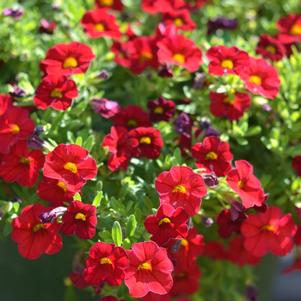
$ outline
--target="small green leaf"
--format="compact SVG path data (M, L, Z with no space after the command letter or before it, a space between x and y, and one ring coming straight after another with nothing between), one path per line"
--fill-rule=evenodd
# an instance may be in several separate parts
M78 146L82 146L83 140L81 136L80 136L76 138L75 144L80 145Z
M122 230L119 222L117 221L115 221L112 228L112 238L114 242L117 246L121 246L122 244L122 239L123 241L122 234Z
M73 200L76 201L82 201L80 193L76 193L73 197Z
M100 204L103 197L103 193L102 191L98 191L96 195L93 200L92 205L96 206L94 207L99 207Z
M137 223L135 215L131 214L133 215L130 215L128 221L127 220L126 231L126 235L130 237L134 235L137 225Z

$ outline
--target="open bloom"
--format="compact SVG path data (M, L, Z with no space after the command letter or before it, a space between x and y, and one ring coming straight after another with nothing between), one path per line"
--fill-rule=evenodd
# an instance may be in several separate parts
M266 59L270 59L272 61L278 61L285 57L286 53L286 49L284 45L275 37L267 35L261 35L258 43L256 49L256 53L261 55L262 57Z
M88 260L87 258L86 263L86 267L84 273L84 277L85 281L91 285L98 285L105 280L109 285L121 285L124 278L124 271L128 264L128 258L125 250L121 247L117 247L113 244L109 244L102 242L97 242L90 248Z
M192 151L192 155L196 160L196 165L202 167L204 166L213 171L214 171L217 176L224 176L230 171L231 167L231 163L233 156L230 150L230 147L228 143L223 141L218 137L214 136L209 136L204 139L202 143L197 143L193 146Z
M168 100L162 97L157 98L159 99L148 101L148 106L150 118L152 122L165 121L169 121L172 117L174 115L176 106L174 102L172 100Z
M121 11L123 9L123 5L121 1L122 0L96 0L96 5L101 8L105 8L114 10Z
M172 238L176 238L179 236L183 236L187 234L188 228L187 224L188 218L187 214L183 208L178 208L176 209L171 206L167 204L162 204L159 208L156 215L151 215L146 218L144 224L147 231L152 235L151 239L157 243L157 244L162 245L170 239Z
M64 43L58 44L48 49L45 59L40 63L42 69L46 74L57 75L68 75L84 73L87 71L91 62L94 58L94 55L90 47L82 43L76 42L69 43Z
M116 20L115 16L109 14L105 8L101 9L97 9L86 12L81 20L81 24L89 37L93 38L97 38L106 36L113 38L120 38L121 34L118 26Z
M167 26L171 25L176 27L176 29L178 29L190 31L196 28L196 23L191 19L190 12L186 9L181 9L183 10L179 10L167 13L163 15L163 23Z
M285 16L279 19L277 23L277 27L279 31L279 33L278 37L281 43L289 44L299 42L301 42L301 14L290 14L292 15Z
M284 214L278 207L272 206L262 213L252 214L243 222L241 229L241 233L244 238L244 246L247 251L253 255L259 257L263 256L270 252L278 256L283 256L289 253L293 247L293 238L297 231L297 227L290 214Z
M62 247L62 242L61 238L58 233L59 228L59 224L57 222L49 223L41 223L40 217L42 213L46 212L47 208L39 204L30 205L23 208L18 217L14 218L12 222L12 238L18 245L18 249L20 254L27 259L33 260L39 258L43 254L52 255L60 251Z
M75 234L77 236L82 239L92 239L96 232L97 219L96 214L96 207L92 205L84 203L80 201L71 202L63 216L62 221L62 227L61 229L63 233L67 235L71 235Z
M130 150L131 155L134 157L144 157L150 159L154 159L159 157L163 146L163 141L159 130L151 127L139 127L131 130L128 134L128 143Z
M206 195L207 191L203 178L198 174L194 172L191 168L184 166L174 166L168 171L164 171L157 177L155 181L155 185L156 189L159 194L160 198L160 204L169 204L176 208L179 207L183 207L187 213L191 216L197 213L199 209L201 202L202 198Z
M238 194L242 201L243 206L246 208L250 208L256 206L261 207L265 201L265 196L260 182L257 177L253 173L253 166L247 161L243 160L235 161L235 168L231 170L228 174L226 179L229 186Z
M96 162L93 158L89 156L89 152L85 149L80 146L73 144L60 144L51 152L47 154L43 171L44 176L53 179L62 180L71 186L76 188L81 187L85 184L87 180L93 179L97 173L97 169Z
M130 296L134 298L140 298L145 296L150 292L161 295L166 295L170 290L173 284L172 273L173 269L173 265L168 257L165 249L158 246L155 242L149 241L132 244L132 250L127 251L129 262L129 266L125 272L125 283L129 290Z
M74 81L69 79L64 76L59 76L51 75L43 78L42 81L38 87L34 98L34 102L36 106L40 109L45 109L49 107L59 110L65 110L70 107L74 98L78 96L78 93L76 85Z
M142 9L146 12L151 14L162 13L166 13L173 12L185 7L185 5L186 5L184 0L142 0Z

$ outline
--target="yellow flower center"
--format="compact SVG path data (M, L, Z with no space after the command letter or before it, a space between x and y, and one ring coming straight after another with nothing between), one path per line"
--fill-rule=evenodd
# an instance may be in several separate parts
M52 90L50 96L53 98L62 98L63 96L63 95L60 89L54 88L56 89Z
M187 190L185 186L182 185L178 185L174 187L172 191L175 192L186 194L187 192Z
M235 97L232 96L228 96L224 98L223 102L226 104L232 105L235 101Z
M181 246L186 247L188 247L189 243L188 240L184 239L182 239L181 242Z
M63 66L65 69L68 68L74 68L78 66L78 64L77 60L73 57L69 56L71 57L67 57L64 61Z
M99 0L100 4L104 5L105 6L112 6L114 2L114 0Z
M140 57L140 61L143 62L151 60L153 57L152 53L148 51L145 51L141 53Z
M166 217L164 218L159 221L159 225L171 223L171 220L168 218Z
M99 32L103 32L105 30L105 26L101 23L99 23L95 25L95 30Z
M42 229L44 229L44 224L39 223L39 224L34 225L32 229L33 232L35 233Z
M261 77L260 77L256 75L252 75L251 77L250 75L249 81L253 84L257 85L261 85L262 81Z
M210 152L206 154L205 159L208 160L217 160L218 156L217 153L213 152Z
M241 190L242 189L245 187L245 182L243 180L239 180L238 182L238 186Z
M152 270L152 266L149 262L145 262L143 263L138 266L138 270L149 270L151 271Z
M25 157L21 156L23 157L20 157L19 162L23 164L29 164L30 162L29 158Z
M180 64L184 64L185 62L185 56L183 54L177 53L173 55L172 59L176 62Z
M100 259L100 263L101 265L108 264L112 265L112 263L111 259L107 257L104 257Z
M229 59L226 59L222 61L221 64L222 68L228 69L232 70L234 67L233 61Z
M64 169L69 171L75 174L77 173L77 168L76 164L75 164L71 162L67 162L64 166Z
M67 187L66 183L62 181L58 181L57 184L58 188L59 186L65 193L67 191Z
M265 224L262 228L262 230L268 231L274 233L276 232L276 227L270 224L266 225Z
M136 120L132 119L131 119L127 121L127 125L131 127L136 127L138 123L137 122Z
M276 49L275 46L271 45L268 45L265 49L266 51L272 54L275 54L276 53Z
M184 24L182 19L180 18L175 18L173 22L176 27L180 27L184 25L182 24Z
M86 221L86 215L82 213L79 212L78 214L77 212L74 218L77 220Z
M15 135L19 133L20 131L20 127L16 124L10 124L9 127L11 133Z
M299 24L295 24L291 27L290 32L292 35L301 35L301 24L297 23Z
M149 144L147 145L151 144L152 141L150 137L141 137L139 141L141 145L142 144Z
M154 113L158 114L162 114L164 111L163 107L159 106L154 109Z

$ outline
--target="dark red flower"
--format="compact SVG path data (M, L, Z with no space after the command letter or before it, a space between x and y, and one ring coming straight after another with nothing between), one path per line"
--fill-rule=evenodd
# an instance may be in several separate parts
M152 122L167 121L169 121L173 116L175 112L176 105L175 104L172 100L168 100L162 97L157 98L159 99L148 101L148 106L150 118Z
M43 77L42 81L38 87L34 98L34 102L36 106L40 109L46 109L49 107L59 110L65 110L70 107L74 98L78 96L78 93L76 85L74 81L69 79L64 76L60 76L58 77L54 75Z
M159 245L163 245L165 243L170 239L184 236L187 234L188 228L187 224L188 218L187 214L183 208L179 208L175 209L171 206L167 204L162 204L155 215L149 215L145 220L144 224L147 231L152 234L151 239Z
M107 8L120 11L123 9L123 5L121 1L122 0L96 0L96 5L101 8Z
M150 123L148 114L140 107L135 105L128 105L128 106L121 109L112 119L114 125L117 126L122 126L128 128L129 130L138 127L146 127L151 126L151 123Z
M191 216L196 214L199 210L200 205L203 197L206 195L207 191L205 184L202 177L198 174L194 172L191 168L184 166L174 166L168 171L164 171L156 178L155 182L155 186L158 193L160 197L160 204L169 204L176 208L179 207L183 207L187 213Z
M82 289L88 287L89 285L84 279L84 269L81 270L72 272L69 276L70 279L73 285L77 288Z
M39 204L35 204L24 207L18 217L14 218L12 222L12 232L11 236L14 241L18 244L18 249L20 254L27 259L33 260L39 258L43 254L52 255L60 251L62 247L62 242L61 238L58 233L59 228L59 224L57 222L49 223L41 223L40 218L41 214L47 211L47 208Z
M282 58L286 56L286 50L285 46L281 43L279 41L276 37L271 36L267 35L261 35L258 43L256 49L256 53L261 55L262 57L266 59L270 59L272 61L278 61L282 59Z
M85 149L80 146L73 144L60 144L51 152L47 154L43 171L44 176L50 178L64 181L66 183L75 189L77 189L85 184L87 180L93 179L97 173L97 169L96 162L93 158L89 156L89 152Z
M2 116L5 112L6 114L6 112L11 105L12 101L12 100L11 96L4 94L0 94L0 116Z
M270 206L264 213L250 214L248 217L243 223L241 227L241 233L244 238L244 246L247 251L254 256L259 257L263 256L270 252L277 256L283 256L289 253L293 247L294 243L293 239L297 231L297 227L290 214L284 214L278 207Z
M224 260L228 259L228 253L224 246L224 245L217 241L210 241L205 244L204 256L206 256L212 259L217 260Z
M177 65L187 69L188 71L193 72L197 71L202 62L202 53L200 49L195 45L193 41L181 35L171 35L159 40L157 44L158 48L158 58L160 63L164 65L169 64L173 65Z
M128 136L128 143L131 155L134 157L144 157L150 159L154 159L159 157L163 146L163 141L159 130L151 127L139 127L129 131Z
M5 181L10 183L15 182L23 186L32 186L36 183L39 173L43 166L44 162L44 156L42 152L38 150L29 150L25 141L20 141L12 147L9 154L6 154L1 157L0 166L0 177Z
M90 47L82 43L76 42L72 42L70 43L64 43L58 44L48 49L45 59L40 63L42 69L46 74L57 75L64 75L68 76L68 75L84 73L87 71L91 62L95 57Z
M113 286L116 285L121 285L124 278L124 271L128 265L128 258L125 250L121 247L117 247L113 244L109 244L102 242L97 242L90 248L88 260L87 258L86 262L86 266L84 274L85 281L91 285L98 285L104 281Z
M243 116L244 112L248 110L251 104L251 98L247 93L236 92L232 94L220 93L214 92L210 92L210 102L211 100L210 108L211 112L214 116L227 118L232 121L235 120L239 120Z
M286 44L297 43L301 42L301 14L290 14L292 15L285 16L279 19L277 23L277 27L279 31L279 33L278 37L280 42Z
M23 108L15 107L10 107L5 114L0 117L0 153L5 154L9 152L11 147L19 141L26 140L29 136L33 134L34 128L35 126L33 121L29 118L29 114L27 110Z
M217 217L218 231L219 235L223 238L227 238L231 236L233 232L239 233L241 224L245 218L245 215L240 218L233 220L230 209L225 209L221 211Z
M63 206L67 203L68 204L73 200L73 196L75 193L81 191L78 189L74 189L74 187L70 187L67 183L61 180L54 179L43 177L42 181L40 182L38 187L37 190L37 194L40 198L49 202L50 202L53 207Z
M115 16L109 14L106 8L101 8L88 11L84 14L81 20L81 24L88 36L92 38L109 37L117 39L121 37L121 34Z
M213 46L208 50L206 55L210 62L209 65L209 73L215 75L221 76L225 74L236 74L238 69L239 68L243 67L248 64L249 56L245 51L243 51L236 47L217 46Z
M173 270L173 265L168 257L165 249L158 246L155 242L148 241L133 244L131 250L127 251L129 262L129 266L125 272L125 283L129 290L130 296L134 298L140 298L145 296L150 292L162 295L168 294L173 284L173 280L171 274Z
M96 232L97 219L96 214L96 207L92 205L84 203L80 201L71 202L63 216L62 221L62 226L61 231L66 235L75 235L82 239L92 239Z
M295 156L292 160L292 166L294 170L299 177L301 177L301 155L299 155Z
M176 29L180 29L186 31L190 31L196 28L196 23L191 19L190 12L186 9L181 9L183 10L178 10L167 13L163 15L163 23L167 26L172 25L176 27Z
M279 76L277 70L273 66L269 65L266 61L262 59L258 59L250 58L248 64L242 68L238 71L239 75L245 84L245 88L254 94L260 95L269 99L274 99L278 94L280 86L280 81Z
M247 161L243 160L235 161L235 168L231 170L228 174L226 179L229 186L238 194L242 201L243 206L246 208L250 208L256 206L260 207L265 201L265 195L260 182L257 177L253 173L253 166Z
M215 136L205 137L202 143L196 143L192 148L192 155L196 160L196 166L204 166L211 170L215 172L217 176L225 176L231 169L231 163L233 156L230 150L230 147L228 143L223 141L218 137Z

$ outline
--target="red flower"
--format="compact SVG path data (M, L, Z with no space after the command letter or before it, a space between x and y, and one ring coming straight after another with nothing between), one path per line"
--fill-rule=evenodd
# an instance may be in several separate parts
M269 99L272 99L276 97L279 91L280 84L280 80L276 69L267 63L262 59L250 59L248 65L247 65L239 70L239 75L245 84L245 88L256 95L260 95Z
M45 59L41 63L41 67L43 71L47 74L56 75L68 75L84 73L87 71L91 62L95 57L90 47L82 43L76 42L69 43L58 44L48 49Z
M287 274L292 272L299 271L301 270L301 258L297 257L293 263L285 268L283 271L284 274Z
M5 114L0 117L0 153L4 154L9 152L11 147L19 141L21 140L25 140L33 133L34 129L34 123L29 117L28 111L26 109L14 107L10 107Z
M207 0L190 0L186 5L188 9L193 10L202 8L207 2L210 2Z
M34 98L34 102L36 106L40 109L46 109L49 107L59 110L65 110L72 105L72 99L78 96L78 93L76 85L74 81L66 78L65 76L58 76L52 75L44 77L42 81L36 90L36 94Z
M75 189L77 189L85 184L87 180L93 179L97 173L97 168L96 163L94 159L90 157L88 151L80 146L73 144L65 145L67 144L60 144L51 152L47 154L45 163L43 171L44 176L50 178L64 181L68 185Z
M228 209L224 209L219 213L217 217L218 231L219 235L223 238L227 238L231 236L233 232L239 233L241 224L244 219L244 217L239 218L234 220L232 218L231 211Z
M85 281L91 285L98 285L105 280L109 285L121 285L124 278L124 270L128 265L128 260L127 255L124 249L120 247L116 247L115 245L102 242L97 242L90 248L88 260L87 258L86 263L86 268L84 274Z
M25 141L20 141L11 148L10 153L2 156L0 166L0 177L5 181L10 183L15 182L20 185L29 187L34 185L37 180L39 173L43 166L44 162L44 156L42 152L38 150L29 150Z
M173 266L172 263L168 257L165 249L160 247L155 242L149 241L147 242L136 243L132 245L132 249L128 251L129 265L125 272L125 283L129 290L130 296L134 298L142 298L150 292L162 295L168 294L173 284L173 280L171 274L173 270Z
M173 12L181 8L185 7L185 2L182 0L142 0L142 9L146 12L152 14Z
M63 216L62 222L62 226L61 231L66 235L71 235L75 234L77 236L82 239L92 239L96 232L97 219L96 214L96 208L95 206L78 201L72 201L68 207L67 212Z
M236 47L217 46L213 46L208 50L206 55L210 62L209 67L209 73L215 75L221 76L225 74L236 74L238 69L239 68L243 67L248 64L249 59L249 55L245 52Z
M138 106L134 105L129 105L126 107L121 109L112 119L113 122L115 126L122 126L128 128L129 130L138 127L146 127L151 126L148 115L143 109Z
M257 177L253 173L253 166L247 161L243 160L235 161L235 168L231 170L228 174L226 179L229 186L238 194L242 201L243 206L246 208L250 208L256 206L261 207L265 201L265 197L264 192L261 186L261 184Z
M297 155L299 156L295 156L292 160L292 166L294 170L299 177L301 177L301 155Z
M96 5L101 8L107 8L120 11L123 9L123 5L121 1L122 0L96 0Z
M107 9L103 8L104 9L97 9L86 12L81 20L81 24L89 37L93 38L97 38L106 36L117 39L121 37L121 35L118 24L117 24L115 16L112 15L107 12Z
M286 50L285 46L280 43L278 39L272 36L266 35L261 35L258 43L256 49L256 53L261 55L262 57L266 59L270 59L272 61L278 61L282 59L286 54Z
M164 14L163 17L163 21L166 26L172 25L179 29L183 30L190 31L196 28L196 24L191 18L189 11L187 9L183 9L181 10L174 11Z
M202 177L198 174L194 172L191 168L184 166L174 166L168 171L164 171L157 177L155 181L155 185L156 189L159 194L160 198L160 204L170 204L176 208L179 207L183 207L187 213L191 216L197 213L199 209L202 199L207 193L206 187Z
M158 48L159 48L158 53L158 58L160 63L166 65L166 64L177 65L186 68L189 72L194 72L198 70L200 65L202 62L202 54L200 49L196 46L192 40L190 40L184 36L180 35L171 35L167 37L160 40L157 44Z
M280 32L278 36L281 43L289 44L299 42L301 42L301 14L290 14L292 15L285 16L281 18L280 19L277 23L277 25L279 32Z
M80 271L75 271L70 274L69 277L74 287L81 289L88 287L89 285L84 279L84 270L78 270Z
M245 93L237 92L231 95L225 94L227 93L222 93L210 92L210 99L211 103L210 106L211 113L215 116L220 117L224 117L232 121L235 120L239 120L243 116L244 112L248 110L251 104L251 99L249 95Z
M149 292L151 293L149 293L145 296L142 298L141 299L141 300L146 301L171 301L171 296L170 294L162 295L156 294Z
M211 241L206 243L204 252L204 256L206 256L212 259L217 260L224 260L228 259L228 253L227 251L221 243L216 241Z
M243 223L241 229L241 233L244 238L244 248L254 256L260 257L265 255L269 252L271 252L275 255L279 256L283 256L289 253L293 247L293 238L296 233L297 229L290 214L284 215L278 207L271 206L263 213L251 214Z
M1 94L0 95L0 116L4 115L8 109L11 105L12 101L11 97L9 95Z
M171 206L167 204L162 204L159 208L156 215L151 215L146 218L144 224L147 231L152 235L151 239L157 243L158 245L162 245L172 238L176 238L179 236L184 236L187 234L188 228L187 224L188 218L187 214L183 208L179 208L175 209Z
M121 168L125 170L127 169L130 158L130 154L128 148L128 132L126 128L119 126L113 127L111 129L110 133L105 136L102 143L102 147L107 147L109 150L108 168L112 171L115 171Z
M24 207L19 216L13 219L12 224L12 238L18 245L18 249L20 254L27 259L33 260L39 258L43 254L52 255L60 251L62 247L62 242L61 238L58 234L59 225L55 222L51 223L41 223L40 218L41 214L47 211L47 208L39 204L35 204Z
M128 144L130 148L131 155L134 157L144 157L150 159L155 159L159 157L163 146L163 142L160 131L154 128L150 127L139 127L132 130L128 133Z
M70 187L67 183L61 180L54 179L43 177L42 181L40 182L38 187L37 190L37 194L40 198L49 202L50 202L53 207L63 206L67 203L68 204L73 200L73 196L75 193L80 191L79 189L75 190L74 191L74 187Z
M157 98L159 99L148 101L148 106L150 118L152 122L165 121L169 121L173 116L175 112L175 107L176 107L174 102L170 100L166 100L165 98L161 97Z
M192 148L192 155L196 160L196 166L204 166L215 172L217 176L224 176L230 171L231 167L231 163L233 156L230 150L230 147L228 143L223 141L218 137L214 136L209 136L204 139L202 143L196 143Z

